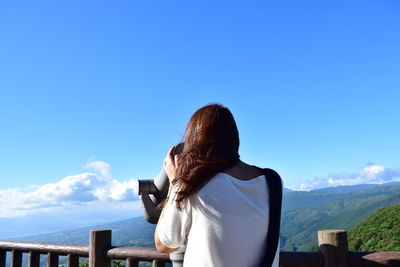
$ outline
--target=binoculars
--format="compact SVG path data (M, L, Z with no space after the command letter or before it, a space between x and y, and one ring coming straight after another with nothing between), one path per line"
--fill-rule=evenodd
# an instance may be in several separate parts
M150 223L157 224L159 218L161 213L161 209L157 207L167 196L169 188L169 179L163 168L156 178L152 180L138 180L137 192L141 200L144 218ZM181 153L183 149L184 143L180 143L176 145L172 152L173 156Z

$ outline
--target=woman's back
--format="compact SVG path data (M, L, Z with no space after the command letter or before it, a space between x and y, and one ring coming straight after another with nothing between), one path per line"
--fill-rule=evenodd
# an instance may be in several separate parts
M171 193L170 199L165 208L170 211L164 213L171 217L164 219L163 222L170 222L170 224L163 223L158 226L161 232L168 231L180 233L179 237L186 237L185 266L258 266L263 255L268 225L269 204L266 181L264 176L260 175L256 177L248 178L251 173L244 172L240 180L226 173L217 173L198 193L191 197L185 206L184 210L179 212L173 204L174 192ZM169 240L161 237L162 241L172 246L176 243L182 242L182 240ZM180 218L172 218L176 215ZM233 168L233 173L237 172Z
M265 179L263 175L250 180L240 180L224 173L219 173L197 193L190 201L192 210L192 220L191 230L188 236L188 240L185 257L188 266L257 266L261 259L268 227L268 198Z

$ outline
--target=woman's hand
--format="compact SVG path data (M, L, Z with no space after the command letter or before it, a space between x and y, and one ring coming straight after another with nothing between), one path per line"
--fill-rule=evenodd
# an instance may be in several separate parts
M163 167L169 179L169 181L172 185L172 181L176 178L176 172L178 164L179 159L178 157L180 156L176 155L174 157L173 152L176 146L174 146L170 148L164 160L164 162Z

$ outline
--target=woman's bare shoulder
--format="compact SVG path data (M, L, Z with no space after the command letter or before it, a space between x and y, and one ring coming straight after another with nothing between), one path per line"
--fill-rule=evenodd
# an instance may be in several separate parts
M239 161L236 165L224 171L224 173L225 173L235 178L242 180L248 180L261 176L262 174L259 170L259 169L254 166L248 164L241 161Z

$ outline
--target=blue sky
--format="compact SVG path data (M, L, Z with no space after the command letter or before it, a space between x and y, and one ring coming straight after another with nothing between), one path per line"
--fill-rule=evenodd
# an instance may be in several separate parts
M99 173L103 170L96 162L113 174L108 176L121 183L136 178L151 178L157 174L166 151L181 138L190 115L198 108L210 102L218 102L230 107L237 121L241 136L241 158L250 163L274 168L280 172L287 186L296 188L302 183L335 177L356 179L369 176L369 170L388 170L393 174L386 181L396 180L399 167L400 127L398 120L400 113L400 34L400 3L396 1L312 1L72 1L1 1L0 6L0 189L31 190L29 186L56 183L65 177L92 171Z

